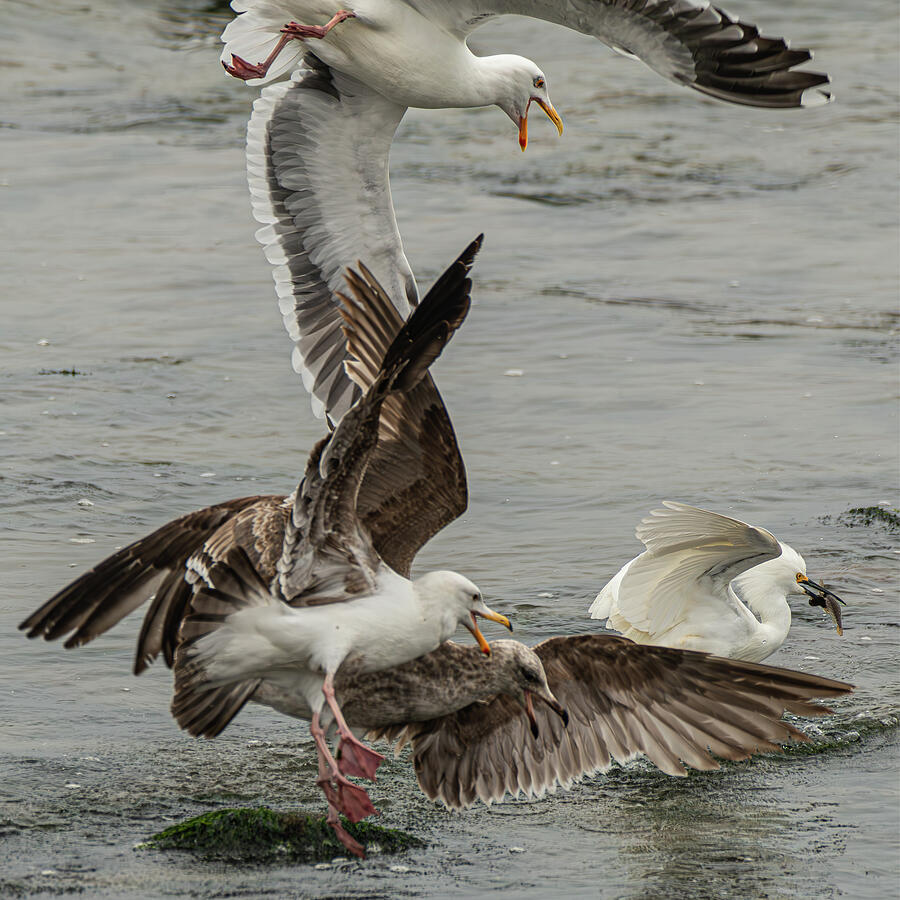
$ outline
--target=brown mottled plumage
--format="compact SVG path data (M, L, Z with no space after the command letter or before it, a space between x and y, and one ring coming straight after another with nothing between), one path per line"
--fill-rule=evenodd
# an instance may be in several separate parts
M685 766L708 771L720 766L710 755L737 761L759 752L778 749L783 742L808 740L798 729L780 719L784 712L814 717L831 711L810 701L816 697L835 697L853 690L849 684L814 675L690 651L636 644L625 638L607 635L583 635L551 638L531 648L542 663L550 691L569 713L567 726L546 705L534 708L539 736L534 740L518 703L512 696L499 696L427 721L414 721L415 710L406 710L410 724L375 727L376 736L411 744L414 766L424 794L453 808L466 807L479 800L489 804L507 795L537 797L589 774L608 769L612 759L624 762L642 753L669 775L686 775ZM425 659L407 665L418 668L423 681L416 694L424 698L442 686ZM359 685L351 708L378 702ZM389 684L392 672L381 672L380 679ZM457 648L453 656L469 653L470 648ZM440 660L443 647L428 656Z
M686 766L702 770L718 769L716 759L741 760L759 752L777 750L783 742L808 740L802 732L780 718L784 712L813 717L831 712L812 698L838 696L853 689L848 684L813 675L694 652L643 645L610 634L551 638L531 648L512 640L494 641L492 657L483 660L476 648L448 642L424 657L374 673L366 673L348 662L339 673L334 686L348 724L373 738L396 742L398 751L409 742L418 782L426 796L453 808L500 801L507 795L535 797L610 767L613 759L624 762L642 754L668 775L686 775ZM257 686L251 699L295 718L309 719L312 713L303 698L268 680ZM555 698L568 712L567 724L547 705L534 705L536 737L523 711L523 691L542 699Z
M309 454L303 479L289 497L246 498L199 511L170 524L108 560L51 599L19 626L31 637L55 638L77 629L67 646L81 645L116 624L168 578L154 598L139 639L135 669L138 673L163 650L176 675L172 712L181 727L195 735L216 736L267 680L304 700L311 713L310 730L318 750L320 785L328 802L327 821L350 852L364 856L363 848L341 826L338 811L354 822L376 812L367 793L346 776L373 777L383 757L362 743L345 721L334 692L334 680L345 661L352 660L369 672L401 664L436 648L463 623L486 654L491 651L476 623L476 614L511 627L507 618L487 608L479 590L468 578L451 571L430 572L414 581L406 577L417 548L465 508L465 479L453 431L427 370L469 313L471 281L467 276L483 239L479 235L443 274L405 323L400 323L379 283L365 267L346 277L350 295L337 295L347 348L362 395ZM331 724L340 737L336 756L325 739ZM392 397L413 394L412 402L390 402ZM421 479L447 479L445 487Z
M285 498L274 496L252 496L224 502L184 515L118 551L98 564L51 598L20 625L30 638L41 636L53 641L74 630L63 646L70 648L81 646L108 630L153 595L154 600L146 615L138 642L133 672L140 674L163 651L168 666L173 664L178 631L193 590L184 578L187 559L224 526L231 526L237 519L246 524L248 516L241 514L246 508L282 504ZM257 546L257 540L250 539L248 545Z
M508 693L513 696L528 686L537 693L543 685L546 699L551 699L540 660L528 647L515 640L493 641L491 657L484 657L477 648L448 641L432 652L404 664L375 672L365 672L351 660L344 664L335 680L335 690L342 710L349 724L360 733L370 731L382 732L394 726L399 730L411 722L423 722L452 713L474 702L493 699L497 694ZM277 685L267 681L258 688L252 700L296 718L310 719L311 712L303 697L280 690Z

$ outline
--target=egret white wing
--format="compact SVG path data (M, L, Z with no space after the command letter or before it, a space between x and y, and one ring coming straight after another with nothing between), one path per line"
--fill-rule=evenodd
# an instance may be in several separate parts
M714 615L724 623L726 615L755 624L752 614L728 589L730 581L743 572L781 554L781 545L768 531L713 512L665 500L664 508L655 510L639 524L635 534L648 549L630 563L619 584L616 599L616 617L637 630L656 637L688 619L696 611L711 607Z
M609 582L598 593L589 610L590 618L607 620L616 610L619 587L634 559L623 566Z
M309 53L290 81L268 86L254 104L247 135L248 176L254 216L264 225L256 234L273 266L277 295L286 328L295 344L293 363L312 396L316 415L326 413L333 422L339 421L361 393L344 372L346 353L335 292L345 289L344 272L362 258L405 320L418 298L415 280L403 249L392 206L388 171L391 140L406 108L390 102L360 82L327 67Z

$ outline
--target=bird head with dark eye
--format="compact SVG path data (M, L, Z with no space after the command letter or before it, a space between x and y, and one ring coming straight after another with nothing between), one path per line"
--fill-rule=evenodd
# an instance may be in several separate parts
M505 55L484 58L490 60L495 70L494 75L498 85L499 96L495 102L509 117L517 127L519 144L522 150L526 150L528 139L527 121L529 109L532 103L539 105L557 128L560 136L563 132L563 124L561 119L550 100L546 77L533 62L522 57Z

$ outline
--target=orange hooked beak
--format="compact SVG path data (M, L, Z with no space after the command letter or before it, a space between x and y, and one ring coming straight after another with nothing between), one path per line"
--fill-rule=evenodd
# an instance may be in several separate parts
M480 616L503 625L512 633L513 627L508 618L485 607L486 612L476 611L471 611L471 625L467 623L463 623L475 638L482 652L488 657L491 653L491 649L489 644L480 630L476 620L476 616Z
M527 122L528 110L532 101L536 102L543 110L557 128L560 136L563 134L563 122L554 107L550 103L538 98L532 98L529 103L524 116L519 119L519 125L518 136L520 148L524 152L527 146L528 139L527 134Z

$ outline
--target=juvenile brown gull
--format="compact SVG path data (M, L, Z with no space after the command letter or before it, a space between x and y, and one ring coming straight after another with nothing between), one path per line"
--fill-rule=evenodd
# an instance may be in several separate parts
M706 651L722 656L759 662L775 652L784 643L791 625L790 595L808 598L810 605L824 608L842 635L841 599L824 586L809 579L803 557L766 530L714 512L666 500L663 508L654 510L637 526L636 535L647 549L624 566L599 593L590 608L591 618L606 620L606 625L637 642Z
M446 644L423 658L377 674L374 681L356 682L348 671L347 696L359 691L353 703L354 724L371 728L371 736L411 744L413 761L422 792L452 808L468 807L478 800L490 804L509 796L540 797L560 786L567 788L581 777L608 769L613 759L623 763L642 754L668 775L684 776L687 766L705 771L720 767L711 754L726 760L741 760L759 752L778 750L783 742L809 740L800 730L780 719L784 712L813 717L831 712L811 699L843 695L853 689L849 684L814 675L694 652L636 644L620 636L580 635L547 639L527 652L541 663L548 690L568 714L563 718L553 704L533 704L511 686L488 701L480 700L426 721L434 690L448 709L462 701L467 690L477 697L478 669L466 679L441 681L441 672L458 672L464 659L474 659L473 649ZM395 697L406 720L387 727L373 721L380 715L388 718L392 711L377 699ZM522 647L514 641L496 641L495 655L501 644ZM533 695L546 700L543 679L538 690Z

